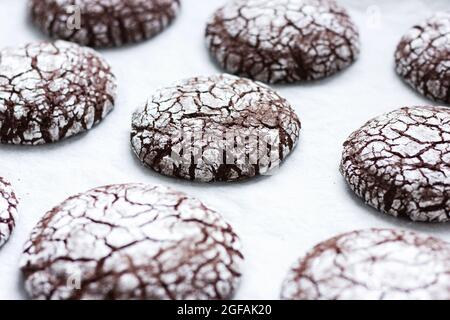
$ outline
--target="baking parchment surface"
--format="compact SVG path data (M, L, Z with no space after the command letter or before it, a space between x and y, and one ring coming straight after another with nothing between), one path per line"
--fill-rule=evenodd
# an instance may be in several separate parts
M0 146L0 175L11 181L20 200L19 221L10 241L0 251L0 299L26 299L18 266L23 246L32 228L44 214L69 196L100 186L117 183L136 182L167 185L195 196L224 215L240 235L244 246L245 260L242 283L236 295L236 299L278 299L282 281L292 263L318 242L343 232L371 227L404 228L424 232L450 241L450 224L418 224L385 216L367 206L350 192L338 170L343 142L349 134L373 117L402 106L437 104L420 96L402 82L395 74L393 54L399 39L409 28L437 11L448 9L448 0L371 0L340 0L341 4L347 8L360 30L362 51L359 60L348 69L329 79L308 84L280 85L274 86L294 107L302 122L303 128L298 146L280 169L271 176L257 178L245 182L225 184L201 184L176 180L161 176L143 167L131 152L129 139L131 115L134 109L142 105L157 88L169 85L178 80L198 75L207 75L222 72L211 60L205 46L204 35L205 26L210 16L226 0L182 0L182 11L172 26L152 40L118 49L100 50L111 64L118 79L119 93L115 109L102 123L89 132L56 144L36 147ZM0 46L14 46L46 38L28 22L25 0L0 0Z

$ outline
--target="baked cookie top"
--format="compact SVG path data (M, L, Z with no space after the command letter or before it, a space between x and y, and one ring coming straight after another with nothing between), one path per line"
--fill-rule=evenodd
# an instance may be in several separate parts
M242 76L270 83L291 82L320 79L329 76L350 65L359 56L359 35L357 29L345 9L341 7L333 0L232 0L217 11L208 24L206 32L207 44L212 54L218 62L226 71Z

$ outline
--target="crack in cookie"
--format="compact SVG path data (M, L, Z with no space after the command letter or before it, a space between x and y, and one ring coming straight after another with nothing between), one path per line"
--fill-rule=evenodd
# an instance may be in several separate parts
M439 239L407 231L383 229L372 229L347 233L321 243L310 251L294 265L284 282L281 295L282 299L295 300L397 300L450 300L450 248L449 244Z

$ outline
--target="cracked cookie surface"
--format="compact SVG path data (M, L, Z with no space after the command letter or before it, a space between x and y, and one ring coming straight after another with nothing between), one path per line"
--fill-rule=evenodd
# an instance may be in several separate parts
M341 7L333 0L233 0L217 11L208 24L206 31L206 37L208 48L221 67L231 73L261 81L272 83L288 83L292 82L314 80L330 76L352 64L359 54L359 34L345 9Z
M443 107L405 107L380 116L371 120L350 136L344 144L344 148L341 165L341 171L352 190L369 204L379 210L394 216L404 216L416 221L447 222L450 216L450 109Z
M422 23L411 28L401 40L397 48L395 55L397 73L413 88L425 96L434 100L443 102L450 103L450 12L442 12L434 15Z
M113 108L116 92L116 81L107 62L94 50L63 41L53 42L38 42L15 48L6 48L0 52L0 139L1 143L32 145L51 143L88 130L101 121Z
M450 300L450 249L449 244L439 239L420 234L400 230L378 229L371 229L343 234L321 243L308 252L306 256L298 261L290 271L283 285L281 298L291 300L383 300L402 299L413 300L417 299L430 300Z
M94 47L113 47L138 42L150 38L163 31L172 21L178 13L180 5L179 0L30 0L29 3L32 20L43 32L52 37L79 43L79 44Z
M208 77L201 77L184 80L173 86L159 90L144 107L136 111L133 116L131 138L132 148L139 159L147 166L162 174L174 177L205 182L218 181L236 181L259 175L267 175L277 168L294 148L297 143L301 124L295 113L287 101L267 86L245 79L225 74Z
M18 201L12 187L10 183L4 179L5 178L0 177L0 247L6 243L10 237L15 227L18 215L17 211Z
M34 229L24 251L21 267L25 282L25 288L31 298L38 299L227 299L232 297L240 281L240 265L243 259L240 249L240 239L218 213L208 208L199 201L184 194L165 187L139 184L125 184L97 188L70 198L46 214Z

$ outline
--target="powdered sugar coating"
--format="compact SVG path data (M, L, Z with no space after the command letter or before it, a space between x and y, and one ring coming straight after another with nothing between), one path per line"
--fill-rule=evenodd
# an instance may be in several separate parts
M33 21L42 31L52 37L66 40L93 47L112 47L141 41L150 38L163 31L172 21L178 13L180 6L179 0L29 0L31 15ZM75 22L79 16L79 26Z
M143 163L158 172L169 176L205 182L216 181L234 181L266 174L277 168L294 148L298 140L301 123L288 102L274 91L264 85L245 79L224 74L208 77L198 77L182 81L171 87L158 90L146 105L133 114L131 140L134 152Z
M281 299L302 300L398 300L414 300L418 299L427 300L450 299L450 249L449 244L438 239L415 233L400 230L378 229L355 231L335 237L316 246L303 258L297 262L289 273L283 285Z
M333 0L233 0L217 11L207 26L206 35L207 44L212 54L222 67L229 72L254 79L270 83L291 82L320 79L329 76L350 65L359 56L359 35L357 30L346 11Z
M53 43L49 42L38 42L15 48L8 48L0 51L0 141L4 143L34 145L54 142L74 135L89 129L102 120L113 108L116 91L116 81L106 61L97 53L91 49L67 42L59 41Z
M12 187L10 183L4 179L5 178L0 177L0 247L4 245L9 238L15 226L18 215L17 211L18 201Z
M450 12L441 12L434 15L422 23L410 29L401 40L397 48L395 56L397 73L410 85L422 94L434 100L450 103Z
M199 201L184 194L165 187L139 184L124 184L97 188L70 198L46 214L34 229L24 251L21 266L25 281L25 288L31 298L38 299L226 299L232 297L239 283L242 258L239 238L219 214L208 208Z
M369 204L379 210L394 216L406 216L415 221L447 222L450 217L450 109L443 107L405 107L383 115L371 120L350 136L344 144L344 148L341 166L341 170L351 189Z

